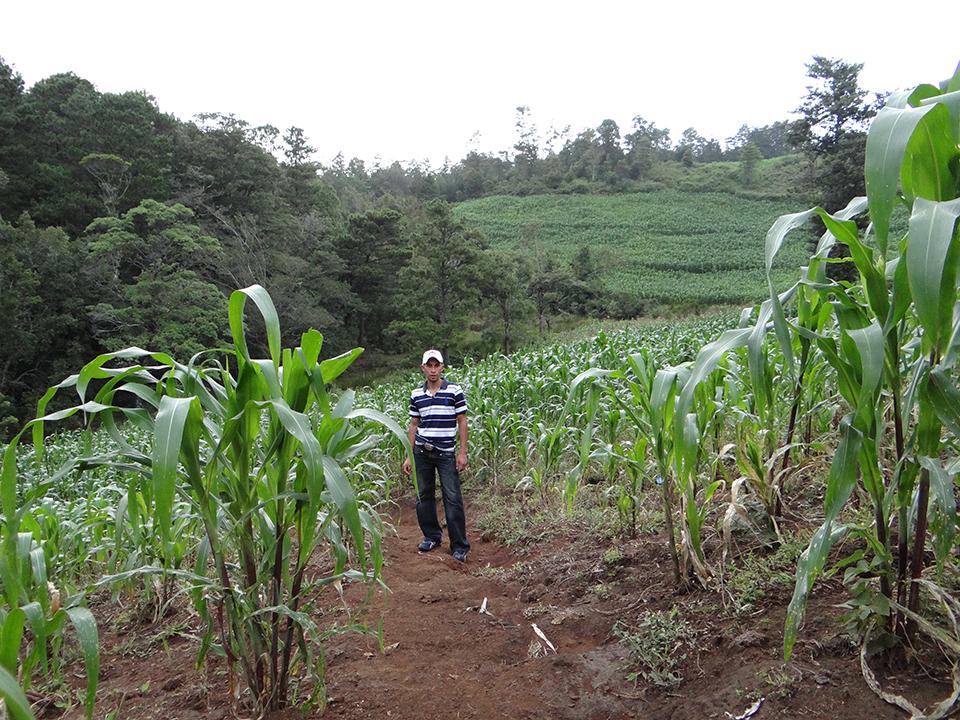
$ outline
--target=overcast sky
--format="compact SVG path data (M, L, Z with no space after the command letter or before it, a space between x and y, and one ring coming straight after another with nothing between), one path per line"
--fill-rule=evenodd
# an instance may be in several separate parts
M201 112L231 113L253 124L303 127L320 161L327 162L339 151L371 161L458 160L470 149L498 152L514 144L515 107L527 104L540 131L569 124L574 132L612 117L626 134L636 114L670 129L675 142L687 126L723 141L745 123L756 127L789 117L806 90L805 66L815 54L863 63L862 86L879 92L949 77L960 58L960 1L921 0L911 3L806 0L802 2L612 2L605 0L546 2L524 0L349 2L181 2L7 0L0 15L0 55L22 75L28 86L53 73L71 71L93 82L101 92L143 90L155 97L160 109L185 120Z

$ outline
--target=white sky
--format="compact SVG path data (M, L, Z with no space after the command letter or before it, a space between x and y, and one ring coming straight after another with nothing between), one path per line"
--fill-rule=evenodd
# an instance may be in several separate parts
M232 113L252 124L303 127L321 162L327 162L339 151L371 161L428 160L437 168L446 157L458 161L469 149L498 152L514 144L515 107L527 104L540 131L569 124L574 132L613 118L626 135L636 114L670 129L675 142L687 126L723 141L745 123L755 127L787 118L799 104L808 84L804 66L816 54L865 64L860 84L871 91L889 90L948 78L960 58L960 1L919 0L912 3L823 1L787 2L609 1L545 2L529 0L433 1L224 2L168 0L164 2L6 0L0 14L0 56L23 76L28 86L56 72L73 71L105 92L146 90L163 110L185 120L200 112Z

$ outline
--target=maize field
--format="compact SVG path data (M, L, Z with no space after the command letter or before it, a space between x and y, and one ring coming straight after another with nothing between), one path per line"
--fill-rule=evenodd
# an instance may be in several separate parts
M768 299L735 315L647 324L577 342L487 358L450 369L447 376L464 386L470 407L472 481L570 515L582 503L585 484L598 485L624 536L637 533L637 509L648 496L660 504L675 589L724 592L726 578L737 571L728 534L749 503L760 508L773 533L809 509L799 505L814 496L821 504L808 545L800 557L783 633L784 659L793 653L813 586L825 575L842 578L861 642L863 678L882 698L916 717L946 717L960 695L960 616L956 488L960 459L958 264L960 260L960 74L940 86L927 85L890 97L868 133L865 195L833 215L819 208L781 216L770 227L762 254ZM321 627L311 618L320 589L381 580L384 505L401 490L399 467L410 450L403 430L409 393L418 375L356 391L331 388L361 349L321 361L321 333L306 332L295 348L282 349L275 308L265 290L254 285L230 298L231 347L198 354L184 364L160 352L133 348L97 358L45 394L34 419L5 450L0 498L4 517L0 565L0 691L12 718L33 717L25 689L62 670L64 638L71 627L84 654L87 717L93 717L99 673L98 631L89 598L99 592L135 594L156 618L187 598L204 625L197 662L214 652L227 660L230 684L260 711L324 703L324 640L344 628ZM920 638L952 659L953 691L930 711L883 689L871 668L881 661L909 663ZM823 231L814 253L786 283L777 257L814 220ZM246 344L245 322L265 323L269 358L254 358ZM45 437L57 422L82 415L85 429ZM902 233L891 220L897 210L909 216Z

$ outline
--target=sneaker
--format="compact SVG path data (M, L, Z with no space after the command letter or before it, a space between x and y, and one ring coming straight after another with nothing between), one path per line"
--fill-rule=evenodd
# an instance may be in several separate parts
M452 555L454 560L461 563L465 563L467 559L467 554L468 554L466 550L459 549L454 551Z
M417 547L418 552L428 552L440 546L440 541L434 541L425 537Z

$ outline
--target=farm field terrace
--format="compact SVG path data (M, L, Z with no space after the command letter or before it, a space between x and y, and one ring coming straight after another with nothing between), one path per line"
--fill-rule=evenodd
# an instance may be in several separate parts
M785 201L741 197L729 194L660 190L646 193L607 195L542 195L523 197L493 196L457 205L456 214L481 231L493 246L520 250L526 253L537 252L531 244L539 243L543 251L569 260L585 245L597 256L607 288L657 302L744 303L762 299L767 293L763 264L763 243L766 232L776 218L797 208ZM798 234L778 256L773 278L781 286L788 284L809 254L806 242L810 236Z

